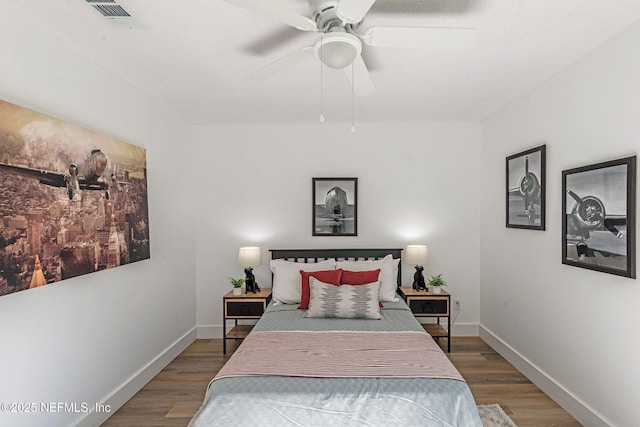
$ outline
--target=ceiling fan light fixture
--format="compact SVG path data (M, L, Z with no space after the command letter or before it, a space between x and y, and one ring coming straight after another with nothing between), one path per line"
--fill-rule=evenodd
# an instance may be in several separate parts
M333 32L324 34L314 45L316 54L325 65L331 68L338 69L342 69L350 65L362 51L362 45L358 37L345 32Z

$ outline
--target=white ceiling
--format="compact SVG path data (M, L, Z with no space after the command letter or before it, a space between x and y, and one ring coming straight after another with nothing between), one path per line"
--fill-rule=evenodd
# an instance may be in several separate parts
M123 7L134 14L141 27L129 28L114 25L81 0L9 0L15 8L54 36L154 98L172 105L181 112L189 123L316 122L320 112L320 65L316 57L264 81L246 79L246 74L298 48L314 42L318 34L303 32L219 0L117 0ZM640 19L640 0L378 0L366 16L361 28L377 25L445 27L472 27L478 29L475 44L466 51L400 49L363 46L363 55L377 90L370 96L354 99L355 122L477 121L485 118ZM348 122L352 119L351 88L342 71L323 68L324 114L328 122ZM306 0L271 0L305 16L311 16L311 8Z

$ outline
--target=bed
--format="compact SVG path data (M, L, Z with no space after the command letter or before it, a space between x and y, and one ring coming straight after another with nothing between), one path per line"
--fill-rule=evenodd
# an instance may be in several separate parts
M203 404L189 424L193 427L216 426L431 426L482 426L474 400L467 384L437 344L429 336L395 292L401 281L400 249L304 249L300 250L272 250L273 298L261 319L208 386Z

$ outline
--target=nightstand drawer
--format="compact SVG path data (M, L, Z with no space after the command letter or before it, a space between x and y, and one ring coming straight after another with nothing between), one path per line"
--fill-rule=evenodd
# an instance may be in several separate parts
M225 315L228 317L244 317L253 316L260 317L264 313L265 303L260 301L250 302L252 301L248 301L238 302L230 301L226 303L226 311Z
M448 316L448 304L446 299L423 300L421 299L409 299L409 306L412 312L417 315L424 314L438 314L444 316Z

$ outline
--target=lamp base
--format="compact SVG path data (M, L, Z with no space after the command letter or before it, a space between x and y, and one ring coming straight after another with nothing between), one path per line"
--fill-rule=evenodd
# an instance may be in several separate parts
M248 267L244 269L244 270L246 277L245 276L246 293L250 292L255 293L260 290L260 289L256 281L255 282L255 277L253 273L253 269L250 267Z
M423 273L424 267L422 266L416 265L415 268L416 268L416 272L414 274L414 281L412 286L416 291L425 290L426 292L426 286L425 279Z

